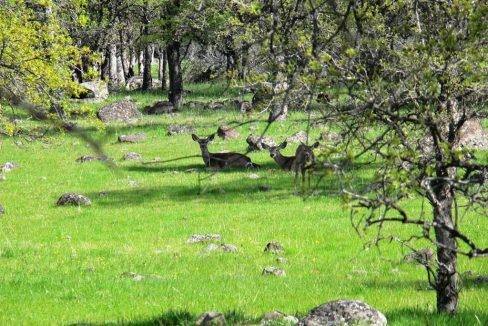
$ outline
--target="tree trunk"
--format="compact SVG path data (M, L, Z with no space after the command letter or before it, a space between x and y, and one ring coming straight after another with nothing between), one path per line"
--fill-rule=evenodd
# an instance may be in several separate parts
M150 90L152 87L152 77L151 73L152 59L152 52L151 45L147 44L144 49L144 62L143 77L142 90Z
M161 80L162 85L162 89L164 92L167 88L167 81L166 83L167 77L167 58L166 51L163 50L165 49L162 49L161 54L162 66L162 72L160 80Z
M109 84L112 86L116 86L118 85L117 76L117 49L115 44L111 44L110 43L108 53L109 51Z
M169 91L168 98L170 102L174 105L175 109L178 109L182 101L183 85L181 66L180 53L180 48L181 44L177 41L170 41L167 46L166 52L167 56L169 72Z
M434 190L437 198L437 202L434 206L435 233L437 244L437 252L438 266L436 284L437 306L437 311L441 313L447 313L452 314L457 312L459 291L457 279L457 273L456 269L457 263L457 245L456 240L446 228L456 229L452 217L453 195L451 187L446 182L442 182Z

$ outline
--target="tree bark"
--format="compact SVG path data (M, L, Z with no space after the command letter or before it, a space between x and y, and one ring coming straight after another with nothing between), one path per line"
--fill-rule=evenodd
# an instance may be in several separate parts
M459 291L458 285L456 268L457 264L457 245L455 237L445 227L455 229L452 213L453 203L453 195L451 187L443 181L439 186L434 188L437 200L434 206L435 235L437 243L437 253L438 265L436 283L437 311L441 313L446 313L453 314L457 312Z
M161 47L159 50L158 54L159 60L159 64L158 77L162 84L161 88L164 92L166 89L166 81L167 77L166 76L167 64L166 55L166 51Z
M175 109L178 109L182 101L183 93L183 83L181 67L180 50L181 43L177 41L170 41L167 46L166 51L168 63L169 77L169 91L168 98L170 102L174 105Z
M109 84L112 86L116 86L118 85L117 74L117 49L115 44L110 44L108 49L109 55Z
M151 73L152 59L152 52L151 45L147 44L144 49L144 62L143 77L142 90L150 90L152 87L152 77Z

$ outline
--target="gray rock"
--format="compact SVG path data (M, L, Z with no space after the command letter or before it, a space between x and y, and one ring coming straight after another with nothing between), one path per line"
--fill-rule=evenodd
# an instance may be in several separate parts
M251 102L247 101L235 100L234 103L236 109L242 113L248 113L252 112L252 106Z
M86 196L74 193L65 193L58 199L57 204L59 206L72 205L83 206L87 206L91 205L91 200L87 197Z
M300 321L295 316L287 315L279 311L273 311L265 314L262 319L260 324L263 325L295 325Z
M145 113L151 115L157 115L168 114L172 113L176 111L174 106L171 102L167 101L159 101L149 106L145 106L144 111Z
M252 135L249 135L246 140L249 146L249 150L253 150L251 151L257 150L259 151L265 149L266 146L270 147L275 146L276 146L276 142L270 137L266 136L261 137Z
M16 163L12 162L5 162L1 167L1 171L4 173L9 172L15 169L19 168L20 165Z
M264 251L267 252L269 252L275 254L280 254L284 252L284 248L283 247L280 243L276 242L269 242L265 247Z
M269 276L274 276L281 277L286 276L286 274L284 270L277 267L271 266L267 267L265 267L262 272L262 275Z
M279 121L285 121L288 115L288 104L284 104L280 101L276 101L278 102L273 103L272 107L272 111L271 109L268 119L268 122Z
M286 138L286 141L290 143L307 143L308 138L308 134L304 131L302 130L289 137Z
M125 89L128 91L138 90L138 89L142 88L143 82L143 77L141 76L133 76L126 81L126 84ZM152 79L152 89L160 89L162 85L162 82L158 79Z
M229 126L223 125L224 126L219 126L219 128L217 130L217 135L223 139L234 139L239 137L240 135L238 131L233 128Z
M367 325L382 326L387 325L386 317L379 311L360 301L340 300L329 302L312 309L306 317L300 321L299 325L313 326L326 325L334 326L357 325Z
M205 108L206 104L207 103L196 101L190 101L186 103L185 102L185 107L186 106L191 109L198 109L200 110Z
M459 146L464 147L471 149L488 150L488 131L484 130L482 125L479 120L468 120L463 126L460 131L460 137Z
M2 215L6 212L5 211L4 207L0 204L0 215Z
M142 158L141 154L134 152L128 152L124 155L123 159L127 161L134 160L141 160Z
M147 140L147 137L145 133L141 132L139 133L132 134L126 135L122 135L118 137L118 141L120 142L131 143L138 143L143 142Z
M277 257L276 260L276 262L280 264L284 264L288 263L288 260L284 257Z
M129 278L133 280L134 281L138 282L143 280L144 278L144 276L133 272L125 272L121 274L121 277Z
M222 102L210 102L205 105L205 109L212 110L221 110L225 108L225 104Z
M81 99L102 100L108 98L109 92L107 83L103 81L90 81L88 82L84 82L80 84L82 90L77 98Z
M133 102L129 100L123 100L118 102L108 105L102 108L98 113L99 119L106 123L111 122L130 122L135 121L142 117L141 113Z
M187 241L187 243L191 244L198 243L204 243L216 241L220 241L221 239L221 235L219 234L195 234L191 236L190 237Z
M238 251L238 247L232 244L221 244L220 247L223 252L230 253L234 253Z
M258 190L262 192L267 192L271 190L271 186L267 184L260 184L262 185L258 185Z
M96 161L105 161L108 159L105 157L99 157L88 155L84 155L76 159L76 162L81 163Z
M195 131L196 131L194 127L187 125L169 125L167 135L170 136L174 135L183 134L195 133Z
M196 326L211 326L209 325L216 326L222 326L227 324L225 317L222 313L211 311L213 312L206 312L199 316L196 322Z

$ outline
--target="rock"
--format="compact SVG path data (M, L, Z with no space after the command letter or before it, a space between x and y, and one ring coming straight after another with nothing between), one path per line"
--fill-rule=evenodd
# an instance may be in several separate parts
M216 326L222 326L227 324L226 321L225 317L222 313L216 312L206 312L201 315L197 318L196 325L199 326L211 326L209 325Z
M195 101L191 101L184 104L191 109L198 109L200 110L205 108L206 104L203 102Z
M288 104L285 103L285 104L280 101L276 101L278 102L273 103L273 108L270 112L270 114L268 118L268 122L279 121L285 121L288 115Z
M134 152L128 152L124 155L123 159L127 161L132 160L141 160L142 158L141 154Z
M233 128L229 126L223 125L224 126L219 126L219 128L217 130L217 135L223 139L234 139L239 137L240 135L238 131Z
M221 244L221 246L220 246L222 251L228 253L234 253L238 251L238 249L236 245L230 244Z
M174 106L171 102L167 101L159 101L150 106L146 106L143 111L147 114L152 115L157 115L174 113L176 111Z
M258 190L262 192L266 192L271 190L271 186L267 184L261 184L263 185L258 185Z
M252 112L252 106L251 102L247 101L235 100L234 103L237 110L242 113L248 113Z
M4 173L9 172L13 170L18 168L20 165L16 163L12 162L5 162L1 167L1 171Z
M88 155L84 155L76 159L76 162L81 163L96 161L105 161L108 159L105 157L99 157Z
M124 277L132 279L134 281L138 282L143 280L144 278L144 276L133 272L125 272L121 274L121 277Z
M430 248L424 248L419 250L408 254L404 257L404 260L409 263L418 263L422 265L428 265L432 262L433 262L434 257L434 253L432 249Z
M102 100L108 98L109 92L107 83L103 81L92 81L88 82L84 82L79 85L83 89L77 97L79 99L85 99Z
M325 143L329 143L336 144L340 143L342 140L342 138L340 134L333 132L327 131L321 133L320 138L319 140Z
M484 285L488 284L488 276L486 275L480 275L476 277L473 282L474 282L474 284L480 285Z
M212 110L221 110L225 108L225 104L222 102L210 102L205 105L205 109Z
M138 143L143 142L147 140L147 137L145 133L141 132L139 133L132 134L126 135L122 135L118 137L118 141L120 142L131 143Z
M264 252L269 252L275 254L280 254L284 252L284 248L283 247L280 243L276 242L269 242L266 246L264 250Z
M204 235L198 234L193 234L187 241L187 243L191 244L198 243L203 243L215 241L220 241L221 239L221 235L219 234L202 234Z
M61 206L70 205L87 206L91 205L91 200L87 197L86 196L74 193L64 193L58 200L56 204L56 205Z
M229 253L234 253L238 251L237 246L236 246L232 244L218 244L210 243L204 250L204 252L222 251L222 252Z
M194 127L187 125L169 125L167 135L170 136L180 134L184 134L195 133L195 131L196 131Z
M276 260L276 262L280 264L284 264L288 263L288 260L286 258L282 257L277 257Z
M367 325L382 326L387 325L386 317L379 311L360 301L339 300L335 301L332 301L312 309L308 315L298 323L301 325L308 326L325 325L335 326L352 325Z
M270 137L265 136L261 137L257 136L249 135L246 140L249 146L249 150L261 150L265 149L266 146L271 147L276 145L275 141Z
M270 267L265 267L262 272L262 275L269 276L274 276L281 277L286 276L286 274L284 270L273 266L268 266Z
M463 126L460 131L460 139L459 144L461 147L465 147L471 149L484 150L488 150L488 131L484 130L479 120L471 120L466 122Z
M284 322L288 324L295 325L297 325L299 323L299 319L297 317L289 315L290 316L285 316L283 319Z
M6 212L5 211L4 207L0 204L0 215L2 215Z
M260 176L258 175L259 174L253 173L248 175L249 179L256 180L260 178Z
M286 138L286 141L290 143L305 143L306 145L308 138L308 134L304 131L300 131L291 136Z
M128 91L138 90L138 89L142 88L143 82L143 77L141 76L133 76L126 81L126 84L125 89ZM152 79L152 89L160 89L162 85L162 82L158 79Z
M273 311L265 314L260 324L263 325L284 325L282 324L291 325L295 325L300 321L295 316L287 315L279 311Z
M133 102L129 100L123 100L118 102L108 105L102 108L98 113L99 119L106 123L111 122L131 122L136 120L142 117L141 113Z

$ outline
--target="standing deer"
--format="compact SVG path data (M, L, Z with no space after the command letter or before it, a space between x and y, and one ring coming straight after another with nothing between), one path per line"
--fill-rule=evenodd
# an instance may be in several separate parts
M206 168L212 168L220 169L229 168L259 168L259 165L252 162L250 158L245 155L238 153L231 152L227 153L210 153L208 150L208 143L214 139L214 134L206 138L200 138L196 135L192 133L192 139L199 144L202 153L202 157Z
M298 175L300 173L302 177L302 192L304 185L305 181L305 177L307 170L313 168L316 162L314 152L313 154L313 149L318 147L319 143L317 142L309 146L305 144L301 143L298 147L295 154L295 158L292 163L291 169L295 174L295 188L297 183ZM308 183L310 187L310 173L308 177Z
M295 156L285 156L281 154L280 150L286 148L287 144L286 140L279 145L277 146L269 146L265 145L264 147L269 150L270 156L270 157L274 159L274 160L282 169L286 171L290 171L292 169L292 165L295 159Z

